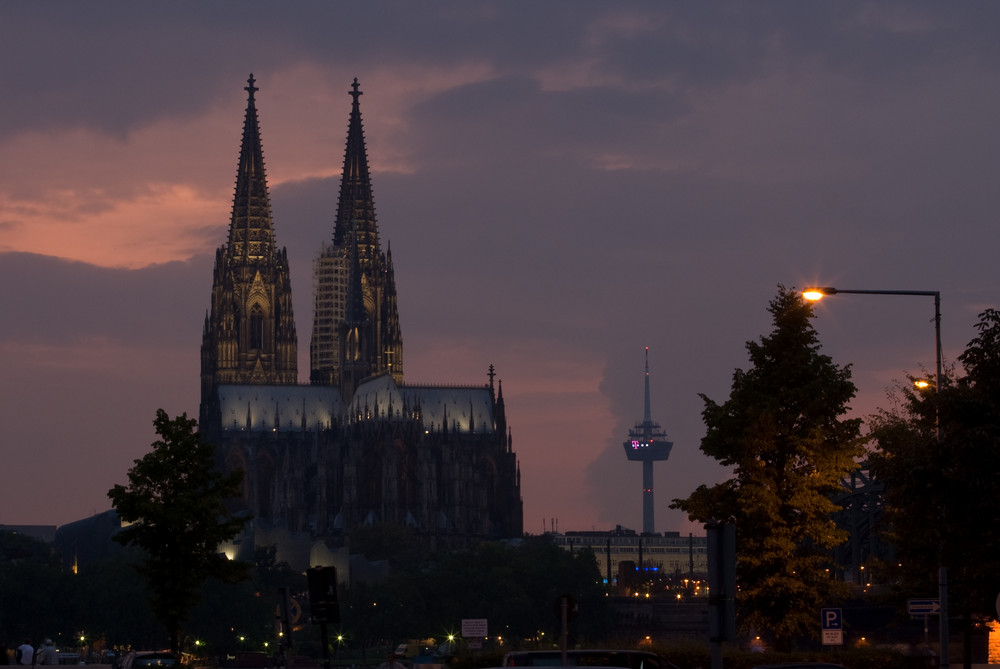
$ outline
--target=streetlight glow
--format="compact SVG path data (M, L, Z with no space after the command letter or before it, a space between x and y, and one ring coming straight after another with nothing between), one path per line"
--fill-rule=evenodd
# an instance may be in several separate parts
M817 301L828 295L834 295L843 292L869 292L867 291L849 291L839 290L833 287L808 287L801 292L803 298L810 301Z
M834 295L841 291L833 287L824 287L814 286L805 288L801 293L803 298L810 301L817 301L828 295Z

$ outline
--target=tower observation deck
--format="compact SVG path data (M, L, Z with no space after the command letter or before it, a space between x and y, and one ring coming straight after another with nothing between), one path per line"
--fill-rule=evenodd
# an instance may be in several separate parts
M648 345L645 350L646 357L645 364L644 420L629 430L629 439L622 444L629 461L641 461L643 465L642 495L643 507L643 534L654 534L653 462L668 459L673 443L667 440L667 435L660 425L651 420L648 351Z

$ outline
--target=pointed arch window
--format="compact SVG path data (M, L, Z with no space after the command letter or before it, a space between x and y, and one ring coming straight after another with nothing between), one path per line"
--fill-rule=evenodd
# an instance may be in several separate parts
M264 314L259 304L254 304L251 308L249 316L249 334L248 345L251 350L262 350L264 347Z

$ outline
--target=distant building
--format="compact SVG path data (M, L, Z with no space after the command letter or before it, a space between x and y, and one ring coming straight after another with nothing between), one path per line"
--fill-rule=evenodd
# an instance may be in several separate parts
M83 568L117 553L123 549L122 545L112 540L113 536L121 529L121 522L117 512L113 509L83 519L60 526L56 532L52 543L64 566L76 573L78 569Z
M287 254L277 246L268 193L256 106L254 79L251 75L228 242L217 250L210 310L205 319L202 349L200 427L203 437L216 446L219 466L225 470L242 469L245 473L241 504L254 518L237 547L241 555L272 536L286 536L289 544L339 543L357 527L382 524L405 526L439 544L478 538L508 538L522 535L520 474L505 413L502 389L490 364L487 383L479 385L413 386L403 380L403 349L391 252L381 252L360 111L358 81L354 81L339 204L331 243L322 244L314 268L314 318L310 351L310 385L297 384L297 352Z
M613 531L583 531L552 535L554 543L566 550L575 551L586 549L594 553L600 572L609 584L616 581L622 564L628 563L632 568L691 578L704 578L707 574L707 538L703 536L682 536L677 532L668 532L661 534L639 534L634 531L619 526Z
M53 525L10 525L0 524L0 531L7 531L16 533L36 539L50 544L54 539L57 531L57 526Z

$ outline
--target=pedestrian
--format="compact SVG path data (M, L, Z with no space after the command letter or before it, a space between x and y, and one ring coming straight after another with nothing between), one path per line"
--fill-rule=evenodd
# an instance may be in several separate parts
M15 652L15 660L18 665L27 666L33 664L34 656L34 648L29 638L25 638L22 644L18 646Z
M36 664L43 665L59 665L59 660L58 651L54 646L51 639L46 638L38 651L36 659Z
M0 642L0 665L9 665L9 658L8 647L4 642Z
M129 648L128 652L121 658L120 669L131 669L136 657L136 652L133 648Z

